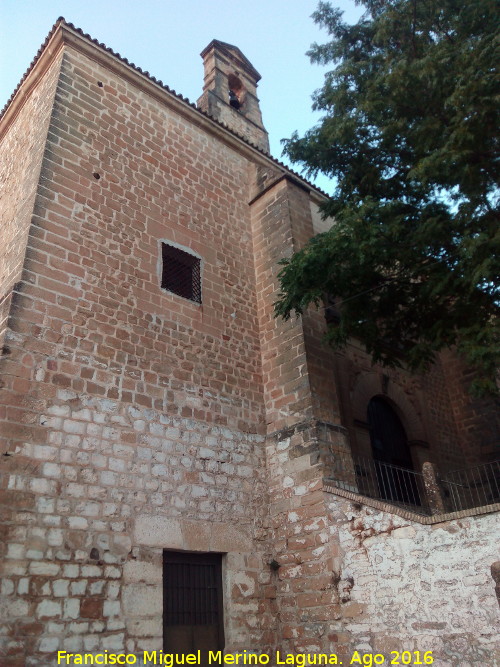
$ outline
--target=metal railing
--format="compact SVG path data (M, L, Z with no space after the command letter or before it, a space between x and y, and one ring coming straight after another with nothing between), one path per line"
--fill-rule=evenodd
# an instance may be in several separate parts
M354 492L367 497L384 501L426 516L458 511L500 503L500 461L486 463L465 469L452 471L439 475L431 464L424 464L424 474L367 457L352 455L344 451L331 451L329 465L331 474L328 478L329 483L338 488Z
M500 502L500 460L464 469L451 471L441 475L439 479L444 503L449 511L457 511L494 504Z
M431 514L427 501L423 474L418 472L366 457L356 456L341 452L332 452L332 476L328 478L330 483L339 488L357 493L364 496L385 501L398 506L409 509L417 513L427 515Z

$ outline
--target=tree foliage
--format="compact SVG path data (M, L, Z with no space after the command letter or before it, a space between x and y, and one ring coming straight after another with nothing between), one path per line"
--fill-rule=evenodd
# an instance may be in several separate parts
M425 368L439 350L456 346L479 371L475 389L484 394L495 390L495 373L499 363L500 228L498 174L499 81L496 67L500 59L498 20L500 13L496 0L362 0L367 11L355 26L343 23L341 11L322 1L312 18L331 35L326 45L314 44L308 54L314 62L336 66L326 75L323 88L314 94L314 108L325 112L321 122L301 138L295 133L285 144L284 152L294 161L302 163L309 177L321 172L336 180L335 193L323 207L323 215L336 218L330 231L313 238L305 248L281 264L281 291L275 313L286 318L313 303L322 305L325 292L336 296L341 315L340 323L330 326L327 339L339 348L352 336L361 341L377 362L398 366L403 359L414 370Z

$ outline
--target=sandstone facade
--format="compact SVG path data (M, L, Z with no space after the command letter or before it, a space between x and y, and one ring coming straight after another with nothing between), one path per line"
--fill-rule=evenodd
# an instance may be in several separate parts
M398 410L408 435L416 468L427 460L444 469L491 460L498 437L493 406L471 402L459 361L446 357L425 378L374 368L355 342L340 356L320 344L326 326L322 311L284 322L273 319L278 263L325 226L316 212L325 195L269 156L257 98L258 73L236 47L215 40L204 50L205 86L198 108L66 23L60 20L2 116L0 135L5 188L2 229L0 407L2 455L0 465L2 527L1 662L11 667L55 664L55 652L140 652L162 649L162 559L164 550L222 554L225 650L351 653L432 650L437 666L496 664L494 617L499 612L490 568L498 559L498 505L427 520L327 484L336 455L370 454L365 407L373 396L383 395ZM201 304L162 288L162 244L169 244L201 259ZM240 107L232 106L226 92L231 85Z

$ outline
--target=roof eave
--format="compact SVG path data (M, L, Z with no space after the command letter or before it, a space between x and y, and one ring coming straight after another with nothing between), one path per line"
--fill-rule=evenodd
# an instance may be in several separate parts
M267 165L271 162L302 187L306 187L318 204L328 198L325 193L282 163L194 105L186 98L172 90L167 86L120 55L63 19L59 18L5 107L0 118L0 140L15 118L33 90L65 45L71 47L138 87L188 120L213 135L226 144L258 164Z

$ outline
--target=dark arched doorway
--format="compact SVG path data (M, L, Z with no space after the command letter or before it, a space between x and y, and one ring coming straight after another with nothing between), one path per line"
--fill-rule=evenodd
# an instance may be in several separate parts
M413 505L421 505L415 477L411 472L413 468L412 458L405 430L397 414L388 402L380 396L375 396L369 401L367 413L372 450L380 497L385 499Z
M412 459L405 430L396 412L384 398L376 396L369 401L368 408L368 421L373 455L376 460L409 469L413 469Z

